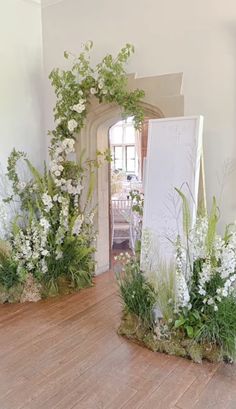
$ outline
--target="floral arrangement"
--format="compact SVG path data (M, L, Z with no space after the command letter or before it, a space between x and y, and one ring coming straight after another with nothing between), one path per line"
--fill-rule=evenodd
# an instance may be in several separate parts
M51 143L49 149L50 157L49 170L46 166L41 174L30 162L24 153L13 150L8 160L8 171L7 176L11 186L11 192L1 203L1 215L5 206L14 210L8 230L5 234L5 240L0 243L0 302L35 301L43 297L70 292L91 285L95 266L94 258L96 234L95 227L96 208L91 206L92 201L96 168L110 159L110 152L98 152L95 160L85 159L82 151L77 161L75 147L77 136L84 126L91 99L96 97L100 103L115 103L120 105L123 117L133 115L136 128L139 127L143 119L143 111L139 103L144 94L141 90L127 91L127 79L124 66L134 49L128 43L114 59L111 55L105 56L102 61L93 68L90 63L90 52L92 48L92 41L85 45L78 58L66 52L65 58L73 57L72 67L68 70L54 69L49 76L57 98L54 113L56 127L51 133ZM19 169L22 164L27 167L30 177L21 179Z
M154 350L190 358L197 362L201 362L203 358L213 361L219 361L225 359L231 362L236 358L236 292L235 288L236 276L236 233L233 226L228 226L223 237L217 234L218 209L214 198L210 216L199 214L192 228L190 221L186 198L181 194L183 201L183 224L185 234L181 237L177 237L173 244L175 251L174 263L169 266L160 261L158 271L141 272L139 258L121 260L126 270L118 275L118 280L120 291L124 306L124 313L119 332L141 343Z

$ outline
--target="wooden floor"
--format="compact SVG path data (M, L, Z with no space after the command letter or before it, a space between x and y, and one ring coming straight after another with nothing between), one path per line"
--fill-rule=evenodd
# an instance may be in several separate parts
M145 409L236 409L236 365L214 365L210 364L198 365L186 360L152 352L127 341L116 334L121 308L112 274L108 273L95 279L97 286L74 295L33 304L17 305L4 305L0 307L0 409Z

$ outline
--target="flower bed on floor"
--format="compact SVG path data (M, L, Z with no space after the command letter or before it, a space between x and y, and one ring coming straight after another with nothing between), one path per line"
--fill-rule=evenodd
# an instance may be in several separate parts
M183 218L185 235L177 238L173 244L175 251L173 264L167 266L162 260L155 264L155 271L150 265L150 270L141 271L139 253L134 257L122 253L118 259L120 272L117 276L120 294L123 304L123 315L118 333L155 351L189 358L199 363L204 359L214 362L222 361L233 362L236 357L236 238L235 225L227 226L223 237L217 234L218 209L214 198L211 215L199 214L193 228L187 218L189 214L185 198ZM148 246L148 232L144 232L143 242L143 255L148 261L148 255L151 250Z

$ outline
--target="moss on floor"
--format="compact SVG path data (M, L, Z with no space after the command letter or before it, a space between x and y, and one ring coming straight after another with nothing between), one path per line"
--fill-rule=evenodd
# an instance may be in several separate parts
M146 327L142 321L136 315L124 312L123 314L121 323L118 329L118 334L126 337L131 340L144 346L153 351L165 353L171 355L188 358L197 363L201 363L203 359L205 359L213 363L222 361L224 357L223 356L221 350L217 345L201 344L197 343L190 339L181 339L174 337L167 339L158 339L157 337L151 329Z

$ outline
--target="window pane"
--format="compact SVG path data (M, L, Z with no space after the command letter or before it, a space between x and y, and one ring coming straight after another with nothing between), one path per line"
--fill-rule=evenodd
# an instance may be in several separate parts
M122 144L122 138L123 130L122 126L115 126L110 129L110 143L111 145L116 144Z
M135 172L135 160L133 159L127 159L127 172Z
M133 146L128 146L126 147L127 151L127 159L135 159L135 147Z
M135 172L135 147L133 146L127 146L126 149L126 164L127 172Z
M118 170L118 169L122 170L122 160L115 160L115 163L114 168Z
M127 126L125 129L125 134L124 143L128 144L133 143L135 143L135 130L133 126L131 125L132 126Z
M123 151L122 147L115 146L114 149L115 155L115 159L119 159L122 160L123 155Z

